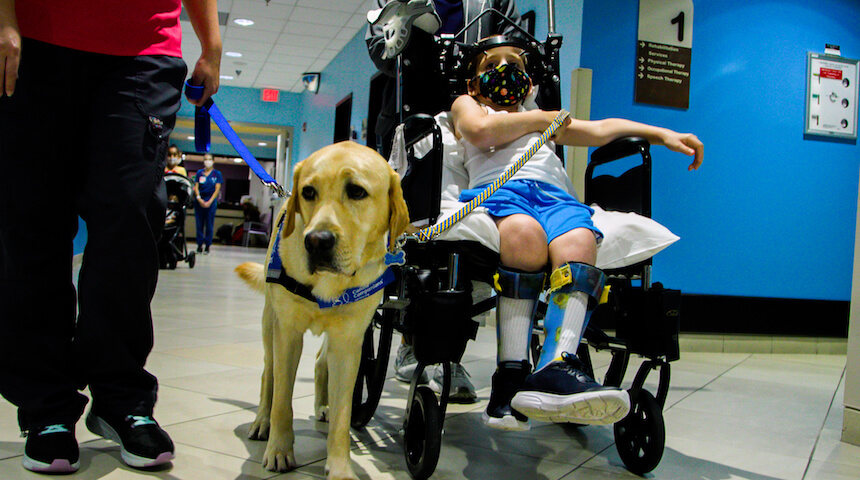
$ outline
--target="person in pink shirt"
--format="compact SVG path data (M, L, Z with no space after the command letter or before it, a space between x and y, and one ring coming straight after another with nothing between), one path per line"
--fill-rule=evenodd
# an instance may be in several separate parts
M174 458L174 443L153 417L158 380L143 368L154 343L150 302L155 291L158 271L157 241L163 228L166 202L163 176L168 139L176 119L187 68L181 57L180 14L183 4L203 50L189 81L206 87L203 97L191 103L201 104L219 88L221 44L215 0L157 0L116 2L111 0L0 0L0 313L0 394L17 407L20 428L27 435L23 460L25 469L45 473L70 473L80 468L79 451L74 431L89 399L79 392L88 386L93 401L85 423L91 432L119 443L123 462L139 469L167 463ZM72 243L80 216L86 223L88 235L76 293L72 279ZM27 165L38 183L20 181L20 165Z

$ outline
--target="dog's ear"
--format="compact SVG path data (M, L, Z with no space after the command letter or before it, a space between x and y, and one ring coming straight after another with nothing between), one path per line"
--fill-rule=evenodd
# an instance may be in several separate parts
M298 191L299 185L299 181L301 169L303 162L299 162L295 167L293 178L293 184L290 197L288 197L285 215L286 216L282 236L285 237L289 236L295 228L295 214L300 213L299 206L299 197L302 193Z
M393 251L394 247L395 239L404 233L409 223L409 213L404 199L400 181L400 177L394 170L390 170L389 189L389 250Z

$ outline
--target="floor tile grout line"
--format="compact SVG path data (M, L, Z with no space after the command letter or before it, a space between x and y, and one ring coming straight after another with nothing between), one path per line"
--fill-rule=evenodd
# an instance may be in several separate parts
M711 384L718 380L731 371L747 361L754 355L752 354L747 354L747 356L737 363L731 366L707 382L703 385L691 391L686 395L671 404L671 405L664 407L664 412L669 410L677 405L681 402L687 399L691 396L701 391ZM670 388L671 391L671 385Z
M844 381L847 369L847 364L843 369L839 382L837 384L832 396L820 428L816 436L816 439L810 452L806 467L801 480L807 479L806 478L813 461L815 453L828 419L833 408L840 387Z

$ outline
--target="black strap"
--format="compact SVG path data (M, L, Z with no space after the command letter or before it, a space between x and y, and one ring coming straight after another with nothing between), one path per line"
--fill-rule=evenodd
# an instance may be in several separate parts
M289 291L312 302L317 303L317 299L311 292L310 288L305 285L300 283L292 277L288 276L283 268L281 268L279 277L276 279L267 278L266 282L279 284Z

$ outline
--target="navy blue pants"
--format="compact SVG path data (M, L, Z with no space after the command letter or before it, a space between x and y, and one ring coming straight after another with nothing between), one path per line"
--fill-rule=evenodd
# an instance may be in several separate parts
M17 87L12 97L0 97L0 394L17 406L22 430L57 423L73 423L82 415L87 399L77 391L89 385L93 399L93 409L100 414L150 414L156 399L157 380L143 368L154 343L150 302L155 291L158 272L157 241L163 228L166 199L162 175L168 138L175 123L186 67L180 58L160 56L118 57L88 53L24 39ZM88 235L76 293L72 280L72 241L76 233L78 215L86 221Z
M211 246L213 239L214 220L217 208L217 199L207 208L200 206L199 202L195 202L196 237L197 246Z

